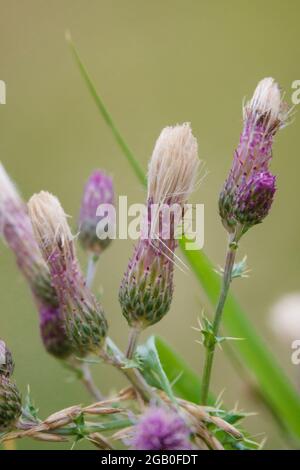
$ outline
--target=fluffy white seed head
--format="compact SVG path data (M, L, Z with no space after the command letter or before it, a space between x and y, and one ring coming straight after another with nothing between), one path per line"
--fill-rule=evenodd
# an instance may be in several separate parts
M270 318L269 318L271 327L280 339L284 341L296 339L300 339L300 292L293 293L287 294L282 297L275 303L271 309Z
M272 129L280 127L286 122L288 115L288 109L287 104L283 102L280 88L277 82L272 77L267 77L259 82L255 90L252 98L246 105L244 109L244 117L249 115L250 113L257 117L266 116L268 123L268 127Z
M67 217L58 199L53 195L48 192L43 191L32 196L28 203L29 214L36 239L45 259L49 257L57 247L66 255L72 255L73 251L73 246L72 241L73 237L67 221Z
M185 204L194 187L199 167L198 149L197 140L193 135L189 124L186 123L172 127L167 127L163 129L155 145L148 171L148 198L151 198L154 204L162 204L166 202L173 203Z

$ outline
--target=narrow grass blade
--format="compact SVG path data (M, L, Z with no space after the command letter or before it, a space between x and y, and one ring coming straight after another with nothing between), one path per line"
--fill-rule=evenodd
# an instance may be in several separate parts
M101 98L97 92L89 75L82 61L81 60L73 43L69 32L66 32L66 39L69 45L72 52L74 58L79 68L81 74L87 86L89 91L101 114L104 120L110 129L117 143L126 157L133 169L140 182L144 185L146 185L146 178L144 173L139 163L135 158L132 152L120 133L115 124L110 114L104 104Z

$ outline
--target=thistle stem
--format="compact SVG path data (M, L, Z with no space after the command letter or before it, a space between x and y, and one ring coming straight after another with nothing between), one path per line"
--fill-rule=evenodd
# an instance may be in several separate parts
M96 386L93 380L92 374L91 374L89 365L84 363L81 367L82 375L82 381L86 388L93 398L98 401L103 400L103 396L99 389ZM96 271L97 263L99 257L93 253L89 255L86 277L86 284L88 288L91 288L92 286Z
M136 368L126 368L126 358L116 345L111 338L107 337L106 342L106 350L102 350L101 356L106 363L112 365L121 371L140 394L145 401L148 402L151 400L159 398L154 391L148 384L140 373Z
M98 401L105 399L102 394L95 384L90 370L89 364L79 362L75 357L71 357L65 363L68 368L79 374L79 378L86 388L92 397Z
M99 256L92 253L89 257L88 262L86 277L86 283L87 287L91 288L93 283L96 271L98 259L99 259Z
M213 363L216 343L215 339L218 335L223 311L230 285L232 278L232 274L237 248L237 243L234 235L229 236L229 241L227 249L225 265L222 281L222 286L221 291L216 309L212 328L213 340L206 345L206 354L203 372L201 395L201 404L205 405L207 404L210 382Z
M88 364L83 364L82 369L82 381L88 391L92 397L98 401L102 401L104 398L102 394L95 384L89 368Z
M150 401L153 397L153 392L151 388L136 368L126 368L126 359L131 359L134 353L140 331L137 329L132 329L127 352L126 357L124 355L109 337L106 340L107 349L101 352L102 359L107 363L113 365L121 371L138 391L145 401ZM93 254L89 256L86 280L86 285L90 288L92 285L96 270L97 262L99 258L97 255ZM83 382L92 395L94 392L94 397L98 400L95 394L102 395L94 385L89 369L88 364L84 364L85 367L83 371Z
M127 349L126 354L127 359L132 359L134 355L137 345L140 333L141 332L139 328L136 328L134 327L130 329L129 340Z

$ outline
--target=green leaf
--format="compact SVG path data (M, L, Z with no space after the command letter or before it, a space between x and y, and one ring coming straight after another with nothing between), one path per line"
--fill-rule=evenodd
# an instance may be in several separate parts
M245 257L240 261L234 264L231 276L232 279L241 277L242 278L248 277L249 270L247 264L247 256L243 256Z
M22 409L22 416L28 420L32 421L33 422L39 422L39 418L38 415L39 409L35 406L31 397L31 394L30 387L28 384L27 389L27 393L24 400L24 405Z
M289 429L300 438L300 397L288 378L279 367L276 360L266 347L263 341L255 331L245 314L236 301L232 294L229 294L224 311L224 323L231 336L246 338L246 341L235 342L235 346L239 352L247 368L255 374L262 393L272 408L286 424ZM102 117L110 129L117 143L130 164L141 184L146 185L146 178L139 163L124 140L108 112L80 58L68 34L67 39L80 72ZM215 307L220 290L220 279L211 263L202 251L185 251L185 239L180 244L199 281L213 306ZM180 384L174 384L187 396L193 396L193 401L197 401L200 388L199 382L195 381L192 373L191 378L192 382L188 386L186 381L182 380ZM182 369L181 359L178 358L177 367ZM169 352L165 349L164 353L168 356ZM175 379L175 371L175 366L173 370ZM170 361L168 365L172 369ZM169 357L169 361L173 359Z
M122 369L128 369L135 368L139 369L141 367L139 362L136 358L132 359L129 359L125 358L124 361L124 366L123 364Z
M157 349L156 341L157 337L151 336L144 345L140 345L137 349L136 355L140 364L142 368L142 372L145 378L149 384L165 391L165 392L173 402L175 399L170 383L162 365L160 359Z

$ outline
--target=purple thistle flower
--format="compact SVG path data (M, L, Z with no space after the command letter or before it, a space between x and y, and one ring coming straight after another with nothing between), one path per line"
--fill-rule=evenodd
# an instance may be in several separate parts
M69 355L71 351L69 342L61 322L61 314L56 293L51 282L49 270L42 256L34 236L32 226L26 206L21 199L14 185L7 174L3 166L0 163L0 230L5 241L15 255L18 267L28 282L32 291L40 316L40 325L43 342L48 352L61 358ZM47 336L43 328L45 323L44 312L48 309L52 310L53 314L51 320L47 319ZM50 335L53 337L51 343L46 339ZM54 336L59 333L54 342Z
M177 243L175 239L175 230L182 219L183 207L193 189L199 165L197 143L188 124L165 128L161 133L156 143L149 166L148 177L148 186L147 213L143 219L140 239L137 244L132 258L125 273L120 287L119 298L123 314L131 327L140 330L159 321L168 311L172 300L173 284L174 254Z
M267 171L258 173L254 173L250 180L243 185L240 189L234 210L235 217L244 226L249 227L262 221L268 213L272 204L276 188L275 185L276 181L276 177L271 174Z
M272 155L272 146L276 132L286 124L288 113L287 105L282 100L280 90L277 83L271 78L265 78L258 85L250 102L247 103L244 109L244 126L238 147L235 152L231 170L220 195L219 208L223 224L229 232L234 232L238 226L242 234L252 226L261 222L269 212L275 192L275 177L270 173L268 168Z
M142 415L139 421L133 428L133 435L130 441L131 448L134 450L192 450L192 446L190 440L190 431L185 422L176 412L160 407L151 407Z
M114 192L112 179L101 170L95 170L90 176L85 186L81 205L79 221L79 240L83 248L92 252L97 255L98 255L107 247L111 240L103 228L100 227L101 233L98 233L97 226L103 217L97 215L97 210L100 205L106 204L113 205L114 203ZM107 218L110 225L114 224L114 220L110 220L110 213L108 213Z
M107 323L102 308L86 285L77 260L72 235L63 210L57 198L46 192L42 192L33 196L28 203L29 212L35 236L43 256L48 266L52 282L57 294L63 318L64 327L71 343L73 352L78 355L84 356L90 352L98 352L103 345L107 330ZM48 309L46 318L50 319L54 312Z

